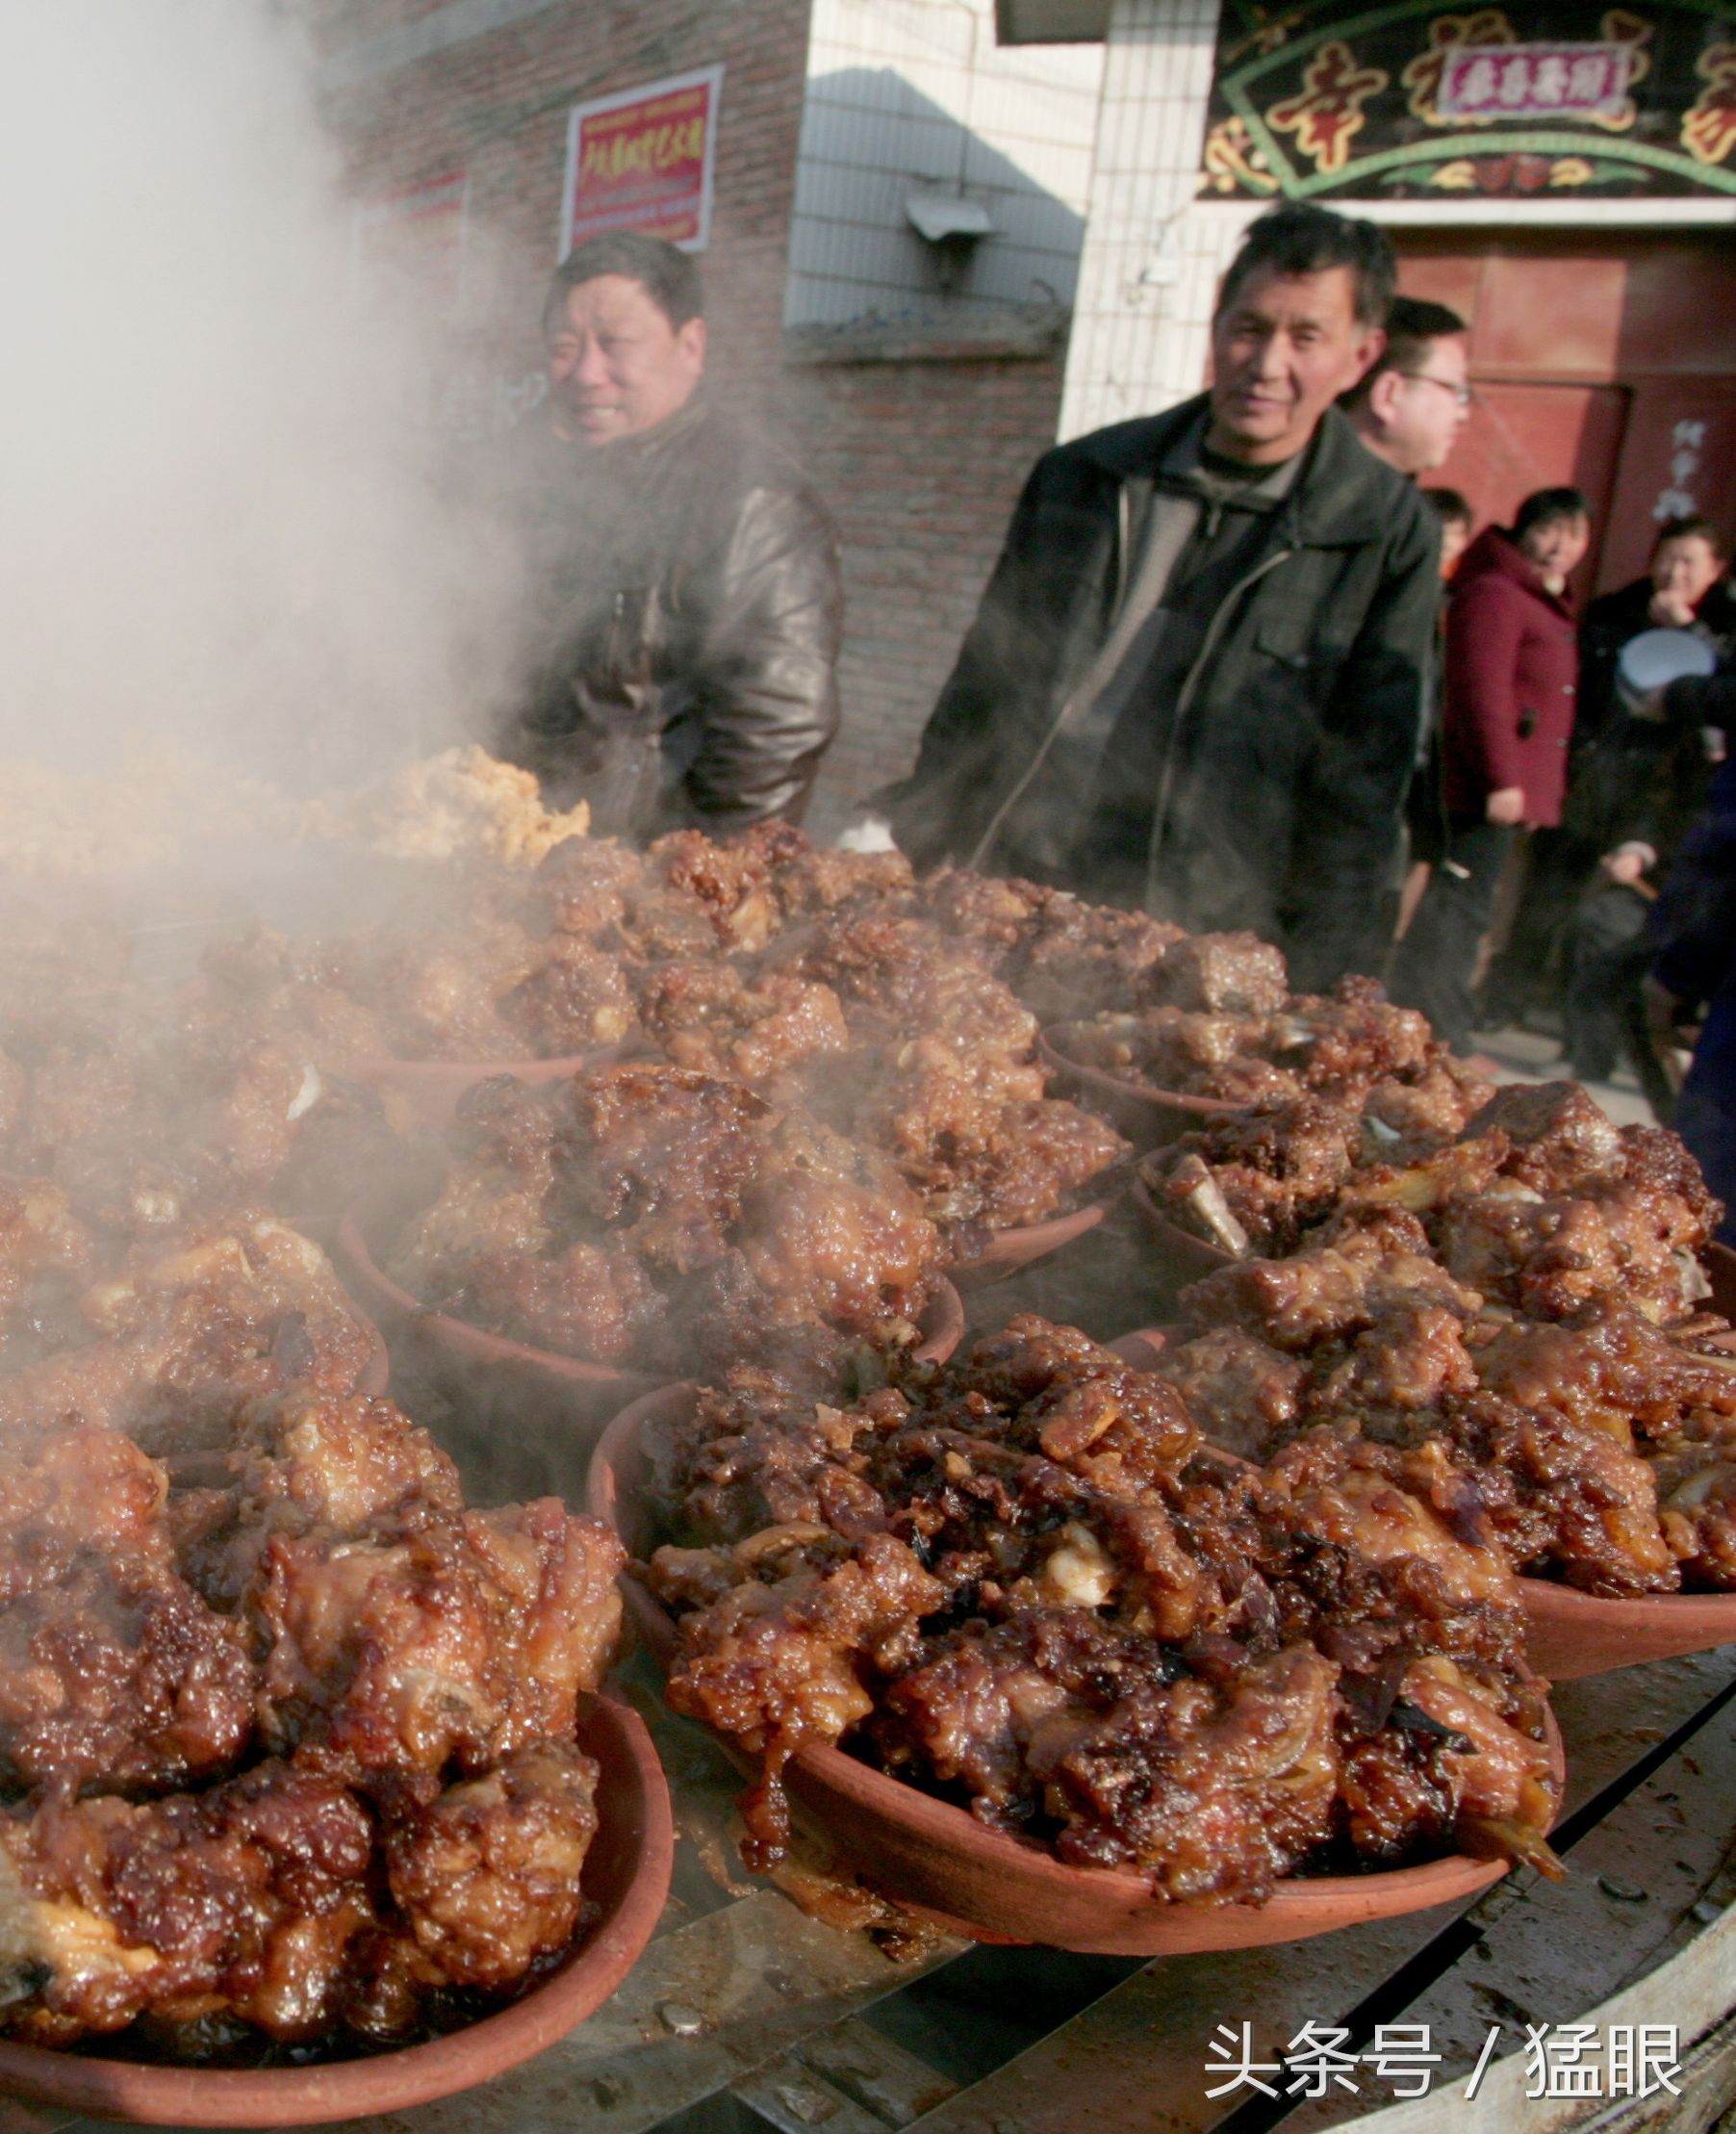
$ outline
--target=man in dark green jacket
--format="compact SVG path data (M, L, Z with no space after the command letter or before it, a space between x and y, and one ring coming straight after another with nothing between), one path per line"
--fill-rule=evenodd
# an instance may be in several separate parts
M1379 355L1394 277L1391 248L1378 229L1313 207L1285 206L1255 222L1227 274L1214 326L1212 392L1164 414L1102 430L1046 453L1029 480L973 629L926 731L913 775L879 799L901 845L920 866L944 860L1062 885L1090 897L1146 909L1200 931L1245 926L1285 947L1299 987L1380 968L1404 795L1417 752L1437 599L1438 523L1408 481L1366 450L1331 401Z

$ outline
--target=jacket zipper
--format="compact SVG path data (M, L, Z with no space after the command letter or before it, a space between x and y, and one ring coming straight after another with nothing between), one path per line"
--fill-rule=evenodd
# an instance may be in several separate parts
M1182 730L1207 660L1215 649L1231 612L1255 584L1278 565L1299 552L1294 545L1271 553L1229 591L1211 620L1199 652L1179 691L1160 778L1147 856L1145 904L1149 911L1153 902L1169 807L1173 794L1176 756Z

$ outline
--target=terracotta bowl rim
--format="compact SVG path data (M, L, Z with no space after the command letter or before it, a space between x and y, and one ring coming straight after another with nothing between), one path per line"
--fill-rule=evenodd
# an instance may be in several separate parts
M1736 1640L1736 1593L1683 1591L1620 1597L1590 1594L1555 1579L1519 1576L1527 1612L1554 1616L1563 1629L1621 1631L1646 1625L1681 1630L1691 1610L1726 1629L1720 1642Z
M1038 1841L990 1832L965 1810L861 1762L838 1747L808 1746L791 1760L793 1769L884 1818L926 1833L941 1844L992 1865L1004 1873L1067 1892L1088 1890L1165 1915L1187 1911L1256 1914L1280 1920L1345 1903L1370 1888L1398 1898L1424 1891L1400 1909L1419 1909L1472 1893L1497 1880L1514 1863L1455 1853L1409 1867L1371 1870L1367 1873L1280 1879L1264 1905L1191 1906L1153 1897L1147 1878L1133 1868L1068 1866ZM627 1541L621 1530L613 1485L617 1455L653 1413L699 1389L696 1381L682 1380L653 1390L619 1412L604 1429L594 1450L587 1480L587 1510ZM631 1572L622 1574L641 1627L660 1667L676 1642L676 1622ZM1545 1700L1547 1740L1558 1778L1566 1768L1558 1727Z
M402 1317L412 1321L444 1348L480 1359L525 1364L565 1379L625 1386L649 1384L651 1375L538 1350L426 1306L385 1273L374 1258L365 1231L369 1210L359 1204L345 1210L338 1224L338 1241L342 1251L365 1281Z
M630 1707L600 1693L582 1707L577 1733L581 1745L603 1735L616 1775L604 1798L639 1842L625 1888L555 1971L511 2005L441 2038L393 2050L302 2067L242 2070L191 2068L78 2054L0 2040L0 2093L140 2123L222 2127L324 2123L405 2109L456 2094L521 2065L577 2027L613 1993L642 1954L663 1911L673 1868L674 1821L665 1776L644 1722Z
M1115 1074L1073 1058L1062 1048L1066 1033L1082 1027L1083 1017L1047 1025L1038 1033L1038 1048L1045 1065L1080 1078L1085 1086L1162 1111L1180 1111L1210 1119L1250 1109L1251 1099L1232 1100L1169 1091Z
M968 1277L978 1273L1006 1269L1008 1273L1088 1233L1106 1219L1111 1203L1109 1196L1087 1201L1069 1211L1034 1223L1011 1226L993 1232L983 1251L971 1259L953 1263L946 1271L950 1278Z
M426 1306L384 1273L374 1258L366 1232L370 1210L364 1201L346 1209L338 1223L338 1241L342 1251L363 1279L403 1318L411 1320L442 1348L481 1360L519 1364L568 1381L654 1390L663 1381L648 1370L602 1365L531 1347ZM915 1352L926 1360L944 1361L963 1336L965 1318L962 1298L951 1280L939 1273L934 1295L920 1323L926 1336Z

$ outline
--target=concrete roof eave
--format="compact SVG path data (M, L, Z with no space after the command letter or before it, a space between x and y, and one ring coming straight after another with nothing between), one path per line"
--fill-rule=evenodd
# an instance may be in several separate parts
M1102 41L1107 38L1112 0L995 0L996 39L1001 46Z

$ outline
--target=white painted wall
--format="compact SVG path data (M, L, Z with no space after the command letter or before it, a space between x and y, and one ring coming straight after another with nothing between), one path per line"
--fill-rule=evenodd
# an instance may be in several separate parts
M1207 325L1220 268L1255 207L1194 201L1218 18L1218 0L1114 0L1105 56L1097 146L1086 232L1063 396L1059 433L1067 437L1174 403L1200 388Z
M991 0L814 0L791 244L785 324L826 324L940 306L932 255L906 219L904 200L914 191L960 193L987 208L996 232L979 243L953 304L969 307L1073 297L1090 187L1103 45L997 48Z

